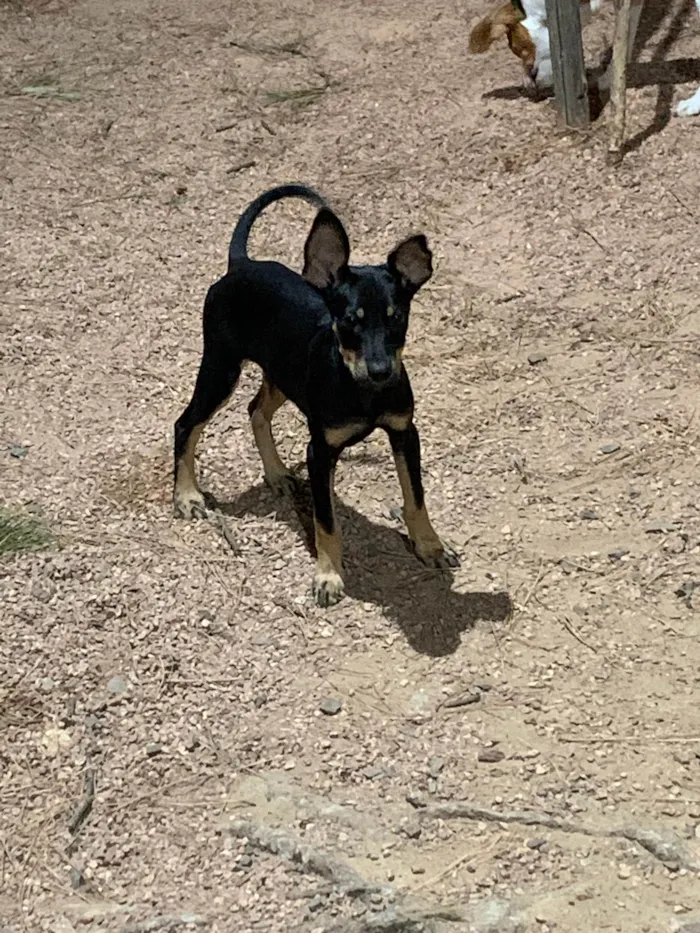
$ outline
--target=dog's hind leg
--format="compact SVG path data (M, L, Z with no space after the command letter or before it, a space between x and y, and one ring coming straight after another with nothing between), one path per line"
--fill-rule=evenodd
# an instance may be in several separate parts
M174 507L177 514L186 518L205 515L205 499L197 484L194 461L196 445L207 422L226 404L234 389L241 372L241 361L227 355L222 345L224 341L207 341L206 332L204 351L192 398L189 404L175 424L174 439Z
M263 465L265 481L272 490L279 494L292 492L296 484L293 476L281 459L277 450L272 433L271 425L274 414L287 400L285 395L271 383L267 375L263 373L263 381L260 389L248 407L254 437Z

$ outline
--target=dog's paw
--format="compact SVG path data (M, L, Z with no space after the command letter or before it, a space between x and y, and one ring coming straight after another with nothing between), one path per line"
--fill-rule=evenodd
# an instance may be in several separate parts
M177 516L185 519L200 518L206 517L206 504L204 496L199 490L193 489L181 492L176 491L174 495L174 511Z
M317 605L322 608L327 608L338 603L345 595L343 580L338 574L332 571L320 572L319 570L315 575L313 581L313 593L314 599Z
M276 496L293 498L298 489L298 482L296 477L290 472L285 472L277 475L265 478L265 482L271 490Z
M680 102L675 109L675 115L683 117L700 115L700 88L693 96Z
M428 567L435 569L449 569L458 567L460 564L460 560L456 552L448 545L438 540L436 543L425 544L417 542L413 542L413 546L414 552L420 561Z

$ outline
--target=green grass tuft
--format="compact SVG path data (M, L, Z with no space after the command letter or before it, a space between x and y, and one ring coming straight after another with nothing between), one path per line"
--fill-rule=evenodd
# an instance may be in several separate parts
M25 511L15 510L0 506L0 555L4 555L41 549L49 545L54 538L40 517Z

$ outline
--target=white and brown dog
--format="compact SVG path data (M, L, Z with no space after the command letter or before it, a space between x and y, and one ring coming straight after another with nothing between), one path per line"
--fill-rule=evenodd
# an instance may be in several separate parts
M552 63L545 0L508 0L476 25L471 32L469 46L471 52L478 53L485 52L497 39L506 38L510 48L521 61L525 72L524 85L531 90L551 87L553 80ZM688 116L700 114L700 87L693 96L677 104L676 111L677 115ZM644 0L632 0L631 6L629 48L631 54ZM586 24L591 15L600 8L601 0L581 0L582 23ZM608 87L610 67L598 83L602 87ZM694 1L700 15L700 0Z

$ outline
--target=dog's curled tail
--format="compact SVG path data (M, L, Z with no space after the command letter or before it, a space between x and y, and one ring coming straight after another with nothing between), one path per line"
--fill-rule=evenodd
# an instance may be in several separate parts
M247 245L250 232L258 216L270 205L279 200L287 198L301 198L319 209L330 207L325 199L313 189L305 185L299 184L288 184L276 187L262 194L249 205L240 217L233 232L229 248L229 267L234 260L247 257Z

